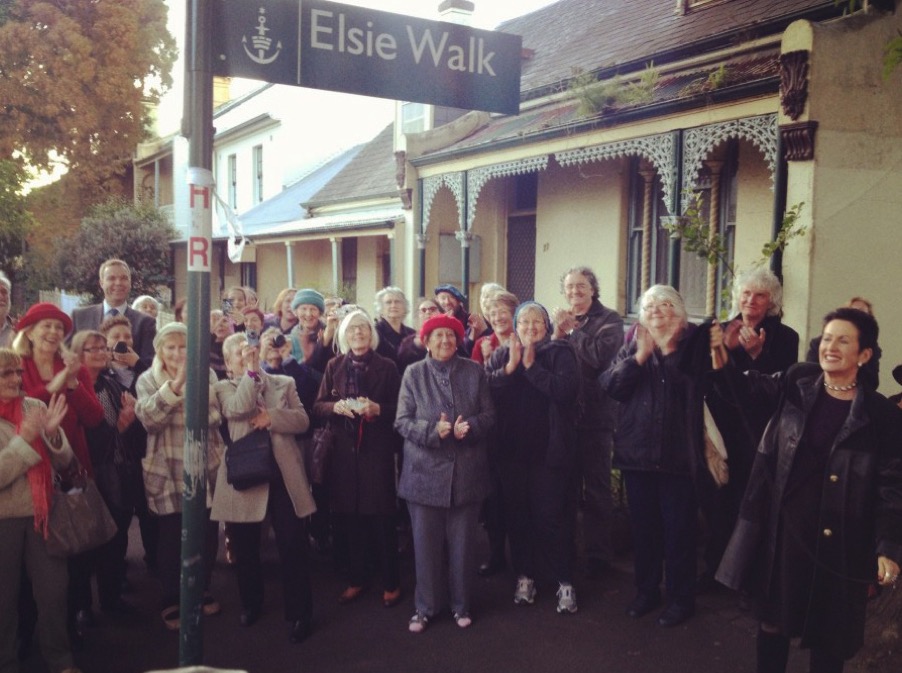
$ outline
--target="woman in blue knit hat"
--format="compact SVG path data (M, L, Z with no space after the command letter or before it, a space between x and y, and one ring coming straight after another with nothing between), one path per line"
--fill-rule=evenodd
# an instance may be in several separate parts
M296 291L290 307L298 319L298 323L291 331L289 335L291 343L291 355L295 360L306 364L321 375L325 370L326 365L332 356L331 340L327 344L324 338L325 323L322 318L325 311L325 301L323 295L313 289L307 288Z

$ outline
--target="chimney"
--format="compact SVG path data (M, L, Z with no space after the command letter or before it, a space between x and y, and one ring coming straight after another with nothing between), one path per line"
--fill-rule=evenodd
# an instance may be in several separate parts
M439 16L442 21L454 23L467 26L471 25L472 15L475 8L474 2L467 0L442 0L438 8Z
M230 90L231 86L231 78L217 76L213 78L213 109L215 109L231 100L231 94Z

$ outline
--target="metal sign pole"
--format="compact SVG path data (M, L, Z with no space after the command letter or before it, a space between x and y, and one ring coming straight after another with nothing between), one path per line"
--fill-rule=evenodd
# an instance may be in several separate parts
M206 520L209 387L209 345L210 283L212 260L212 220L213 198L212 159L212 103L213 97L211 33L212 29L212 0L188 0L186 39L186 92L182 133L189 139L189 160L188 177L190 213L187 254L187 317L188 327L187 350L187 373L185 391L184 495L182 501L182 522L179 665L184 666L203 664L202 618L205 583L204 544ZM206 551L215 555L216 549Z

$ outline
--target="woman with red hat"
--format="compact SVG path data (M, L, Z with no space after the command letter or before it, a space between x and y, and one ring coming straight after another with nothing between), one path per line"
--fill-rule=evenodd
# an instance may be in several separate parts
M419 634L444 607L449 607L457 627L464 628L471 626L470 601L476 569L475 551L480 507L491 489L489 473L487 443L495 421L494 409L483 368L468 358L458 357L458 348L464 337L464 326L456 319L447 315L435 315L423 324L419 335L428 352L426 359L408 366L403 377L394 428L404 437L404 456L398 495L406 500L410 515L415 557L416 586L415 611L408 624L410 632Z
M42 302L31 306L16 324L17 334L13 343L13 350L21 357L23 373L22 390L28 396L49 404L54 394L65 396L67 411L60 426L68 439L76 457L88 474L94 476L84 429L96 427L103 421L104 414L102 406L95 393L89 373L76 355L64 347L64 340L73 328L71 318L52 303ZM90 578L92 570L92 552L87 552L69 557L69 608L72 637L77 641L83 634L82 630L92 621Z
M92 469L84 427L95 427L103 421L103 409L93 389L89 374L76 355L65 348L64 341L72 329L72 322L68 315L51 303L36 303L18 320L13 348L22 359L23 373L23 390L26 395L38 399L47 404L54 393L65 393L68 409L62 427L80 463L92 474Z

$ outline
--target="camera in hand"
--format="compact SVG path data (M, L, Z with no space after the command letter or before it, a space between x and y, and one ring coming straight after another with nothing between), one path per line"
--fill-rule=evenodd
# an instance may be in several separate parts
M286 337L282 334L278 334L272 339L272 344L274 348L282 348L286 343Z
M221 309L223 313L228 314L232 312L233 308L233 304L231 299L223 299L221 303Z
M350 410L356 413L361 413L365 406L365 401L359 399L353 398L349 398L345 400L346 404Z
M259 333L255 330L246 330L245 334L246 336L248 346L256 347L260 345L260 337Z
M113 349L113 353L123 354L127 354L129 349L128 344L124 341L118 341L115 345Z

